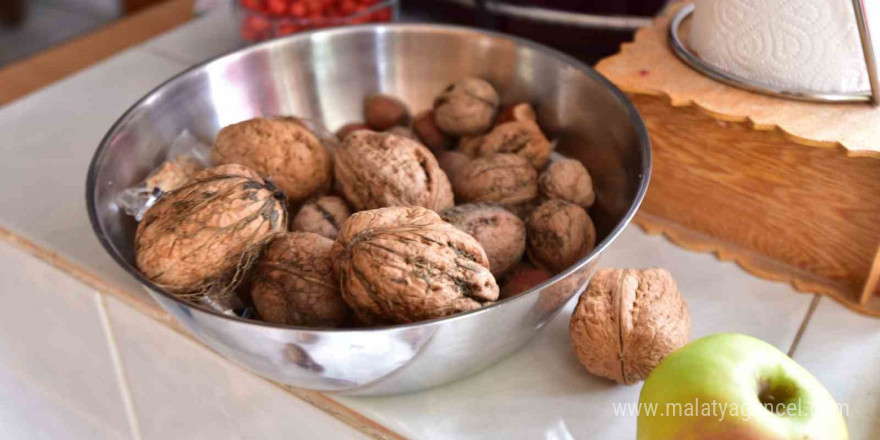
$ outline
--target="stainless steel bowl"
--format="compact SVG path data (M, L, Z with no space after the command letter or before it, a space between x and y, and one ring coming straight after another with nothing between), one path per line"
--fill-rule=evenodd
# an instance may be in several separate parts
M449 26L392 24L333 29L301 34L252 46L201 64L167 81L140 100L115 123L97 149L87 177L87 207L97 237L118 263L143 284L151 296L200 340L230 360L268 378L301 388L365 395L400 393L427 388L466 376L495 363L527 343L587 283L601 255L633 217L647 189L651 165L649 140L643 122L630 102L612 84L584 64L551 49L510 36ZM137 183L161 161L166 146L184 130L209 141L224 126L257 116L294 115L315 119L331 129L361 118L362 97L381 90L401 97L415 110L429 108L435 95L448 83L468 75L483 77L495 85L506 102L525 101L535 103L542 126L557 140L560 153L582 160L590 168L598 198L590 213L597 227L598 243L594 251L569 269L524 294L472 312L414 324L365 329L315 329L275 325L236 318L176 299L141 276L134 266L133 239L136 223L115 204L119 192Z

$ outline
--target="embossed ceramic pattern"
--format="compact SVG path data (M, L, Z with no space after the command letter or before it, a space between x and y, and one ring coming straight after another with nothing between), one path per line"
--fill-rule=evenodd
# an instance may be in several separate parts
M870 90L870 86L852 2L848 0L697 0L691 26L690 43L701 59L722 70L750 80L787 89L800 89L818 92L860 92Z
M270 379L302 388L358 394L388 394L424 389L474 373L502 359L529 341L574 295L583 290L600 256L630 221L644 196L650 175L650 148L646 129L632 104L609 82L584 64L553 50L518 38L470 29L444 26L393 24L324 30L261 43L194 67L158 87L128 110L109 131L94 156L87 179L87 203L92 224L100 241L120 265L143 284L152 297L205 344L232 361ZM361 118L362 97L379 90L399 96L415 110L429 108L435 95L451 82L465 76L480 76L492 82L506 101L528 101L534 103L543 126L558 143L559 152L588 164L598 198L590 213L597 228L598 244L592 253L553 278L523 294L471 312L413 324L363 329L319 329L276 325L231 317L180 300L162 291L138 273L133 264L133 236L136 224L115 205L119 191L140 181L164 156L162 149L184 130L210 141L221 127L257 116L295 115L319 122L331 129Z

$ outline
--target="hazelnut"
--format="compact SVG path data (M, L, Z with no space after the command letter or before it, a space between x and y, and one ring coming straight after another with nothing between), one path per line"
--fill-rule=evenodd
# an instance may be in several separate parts
M493 275L497 277L504 273L520 260L525 249L526 234L523 222L514 214L499 206L483 204L463 204L440 212L442 219L467 233L477 240L485 251L490 263L489 267Z
M480 78L465 78L448 86L434 101L434 119L439 129L450 135L455 136L478 134L484 132L491 126L498 108L499 102L498 94L492 85Z
M287 325L321 327L337 327L346 323L350 310L343 300L337 284L334 279L333 270L336 254L333 240L311 233L294 232L277 237L268 246L256 266L253 278L253 286L251 291L254 303L261 317L268 322Z
M189 155L180 155L172 160L166 161L147 178L145 185L148 189L152 190L157 188L163 192L169 192L182 186L188 182L193 176L197 172L204 168L201 162Z
M436 160L428 149L416 141L392 134L363 131L358 131L348 135L334 155L336 178L345 197L357 211L390 206L420 206L436 210L441 210L453 206L453 196L448 178L438 165Z
M344 125L336 131L336 136L340 141L344 140L347 135L356 131L361 130L370 130L370 127L363 123L357 122L353 122Z
M498 113L498 115L495 120L494 125L497 126L509 122L531 121L537 123L537 116L535 110L529 103L523 102L503 106Z
M455 193L462 201L473 203L494 203L506 206L527 202L537 197L537 173L527 160L514 154L498 154L491 156L477 158L468 162L456 176L454 183Z
M351 214L350 210L344 200L339 197L333 196L323 196L316 200L307 203L302 206L292 221L292 227L293 231L310 232L331 239L336 239L340 227Z
M580 206L564 201L556 199L551 199L542 204L530 214L526 222L528 242L528 254L532 262L556 273L570 266L590 253L595 245L596 233L593 223L585 211Z
M212 295L231 294L265 243L287 228L287 212L283 194L245 168L237 165L205 170L198 173L185 185L162 196L145 214L138 226L135 238L136 265L148 279L170 292L191 297L202 297L210 291Z
M258 118L225 127L218 133L211 156L216 165L236 163L247 166L270 180L285 193L291 202L299 202L328 189L331 183L332 165L330 154L315 135L293 118L276 118L268 119Z
M670 273L666 269L654 268L645 270L623 269L607 269L598 271L589 284L588 288L580 297L570 322L570 331L573 348L578 359L591 373L625 384L633 384L645 379L664 357L686 344L689 337L691 320L687 305Z
M436 154L436 158L439 166L446 174L451 181L455 181L456 177L455 177L471 159L467 156L457 151L442 151Z
M413 129L417 135L419 140L430 149L435 152L446 150L451 146L453 139L441 131L437 126L434 120L434 110L429 110L419 114L414 118Z
M392 207L354 213L339 232L338 243L344 248L337 263L337 275L344 299L362 322L381 322L404 323L447 316L455 313L477 309L496 300L498 296L498 287L488 267L489 263L485 253L478 242L471 236L451 225L442 221L438 214L424 207Z
M374 94L367 97L364 101L364 118L367 125L371 128L377 131L385 131L397 125L402 125L408 122L409 116L409 112L405 104L398 99L392 96L384 94Z
M520 262L508 271L501 283L501 289L499 298L504 299L518 295L540 284L554 276L545 269L534 266L526 262Z
M539 190L545 197L561 199L578 205L586 209L594 204L595 196L591 178L587 170L580 161L568 158L562 158L553 161L539 177Z
M482 140L476 148L476 156L485 156L498 153L514 153L528 159L532 166L539 170L548 163L552 150L551 144L535 122L525 120L505 123L498 126L482 137Z

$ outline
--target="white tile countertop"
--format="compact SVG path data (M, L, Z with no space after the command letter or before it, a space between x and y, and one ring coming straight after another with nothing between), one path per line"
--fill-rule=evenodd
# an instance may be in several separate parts
M117 267L95 239L85 211L84 182L89 161L103 134L129 105L164 80L191 65L240 45L230 12L222 9L0 109L0 188L0 299L10 307L0 326L0 431L18 438L158 439L173 438L360 438L364 437L465 438L629 439L635 435L635 416L614 414L614 403L637 402L640 386L617 386L587 373L574 358L568 338L568 320L574 301L527 347L494 366L458 382L419 393L377 398L329 396L284 388L238 368L180 332L127 274ZM725 331L748 333L789 352L821 381L838 401L846 404L851 439L880 438L880 320L854 314L830 300L795 292L789 285L755 278L735 265L684 250L631 225L603 258L602 267L666 266L673 274L692 311L692 338Z

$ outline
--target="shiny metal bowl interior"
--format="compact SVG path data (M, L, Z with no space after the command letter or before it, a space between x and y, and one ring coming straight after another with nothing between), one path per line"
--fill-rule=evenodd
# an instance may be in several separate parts
M126 112L109 131L94 156L87 179L87 207L98 238L118 263L145 286L148 293L200 340L230 360L274 380L302 388L358 394L389 394L423 389L468 375L496 362L522 346L586 285L600 256L633 217L647 189L651 165L649 139L639 115L623 94L589 67L554 50L521 39L472 29L433 25L390 24L325 30L257 44L199 65L160 85ZM221 127L257 116L296 115L312 119L331 129L361 118L362 97L378 90L400 96L416 111L430 107L434 96L448 83L471 74L493 82L505 102L527 101L535 104L542 126L558 142L557 151L587 163L597 192L597 202L590 212L598 231L598 245L587 258L529 292L473 312L415 324L366 329L313 329L281 326L235 318L176 299L142 277L133 266L133 237L136 225L114 202L120 191L141 181L162 159L166 146L184 130L210 142Z

